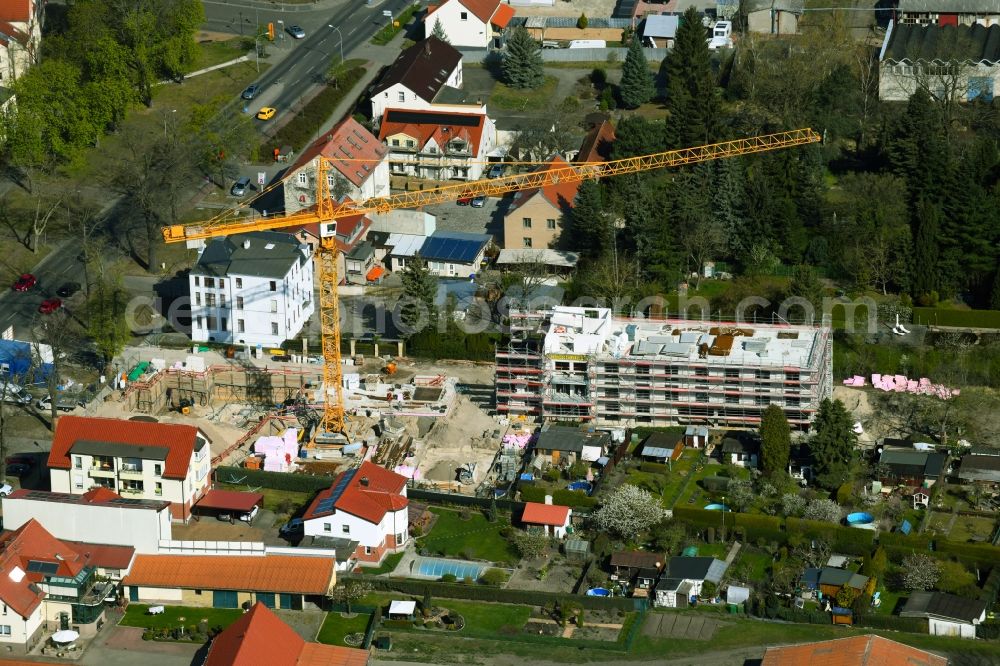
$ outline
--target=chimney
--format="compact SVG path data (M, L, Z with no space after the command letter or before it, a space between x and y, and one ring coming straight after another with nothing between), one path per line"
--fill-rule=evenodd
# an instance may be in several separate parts
M363 487L368 487L369 485L369 481L368 477L362 477L360 480L360 485Z
M250 249L251 243L250 239L245 239L243 242L243 249L247 250Z
M551 495L545 495L544 502L544 504L549 505L553 505L553 496Z

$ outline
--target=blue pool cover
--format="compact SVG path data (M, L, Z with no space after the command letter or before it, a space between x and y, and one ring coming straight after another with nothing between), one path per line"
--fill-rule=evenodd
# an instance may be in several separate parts
M460 580L467 578L478 580L483 571L487 568L485 564L455 560L432 558L422 558L417 562L416 573L421 575L439 578L450 573Z

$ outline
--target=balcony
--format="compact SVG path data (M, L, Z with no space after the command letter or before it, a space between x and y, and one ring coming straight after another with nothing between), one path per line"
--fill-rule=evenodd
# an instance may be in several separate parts
M123 466L119 471L119 477L122 479L142 480L144 472L142 466Z
M122 487L119 492L122 496L140 497L144 494L144 490L141 486L139 487Z
M115 478L116 474L115 470L113 466L100 466L94 465L89 470L89 476L93 478Z

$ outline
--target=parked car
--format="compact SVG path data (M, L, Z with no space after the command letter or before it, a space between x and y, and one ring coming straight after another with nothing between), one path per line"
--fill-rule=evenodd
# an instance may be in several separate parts
M62 307L62 301L58 298L48 298L43 301L38 308L38 312L42 314L51 314L53 313Z
M7 476L20 478L30 471L30 467L27 465L19 463L6 465L6 474Z
M9 383L0 389L2 395L0 398L3 402L15 404L29 404L32 398L28 392L19 385Z
M13 491L12 486L8 484L0 485L0 497L5 497L10 495Z
M304 521L300 518L293 518L279 529L279 534L284 537L292 537L297 535L301 535L304 531Z
M470 205L474 199L472 192L467 190L468 191L463 192L457 200L457 205L461 206Z
M60 394L57 398L56 407L58 411L68 412L73 410L77 407L86 404L79 395L72 394L68 395ZM51 397L47 395L36 402L36 406L39 410L48 411L51 409Z
M227 513L218 513L216 516L217 520L221 521L232 522L232 518L233 518L231 513L225 512Z
M276 109L272 107L262 107L258 112L256 116L258 120L269 120L273 118L276 114Z
M486 196L481 195L474 198L471 202L471 207L476 208L484 208L486 201Z
M503 165L499 164L494 164L490 166L487 174L488 178L497 178L502 176L504 169Z
M258 84L251 84L243 91L241 95L242 99L247 100L251 100L255 98L260 92L261 88Z
M259 506L254 506L251 511L240 516L240 520L248 523L252 523L252 522L259 512Z
M31 289L37 284L37 280L34 275L27 273L21 274L12 286L12 290L20 292L25 292Z
M250 186L251 181L250 177L243 176L238 179L231 188L230 192L232 196L241 197L245 195Z
M301 26L297 25L290 25L287 30L292 37L296 39L301 39L305 38L305 31Z
M71 297L81 289L81 285L76 282L67 282L60 286L56 291L57 296L65 298Z

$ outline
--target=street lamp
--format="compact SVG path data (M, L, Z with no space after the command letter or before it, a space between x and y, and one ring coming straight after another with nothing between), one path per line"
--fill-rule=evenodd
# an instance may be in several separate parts
M163 117L164 131L164 136L166 139L167 133L167 117L165 113ZM176 109L172 109L170 113L176 113Z
M343 64L344 62L343 43L342 34L339 29L331 24L328 24L328 27L333 30L336 31L339 37L340 57L341 58L340 63Z
M726 499L724 495L722 498L722 505L721 509L722 519L722 535L719 535L725 540L725 514L727 510Z
M260 46L260 41L265 35L258 35L255 39L255 50L256 68L258 75L260 72L259 66Z

